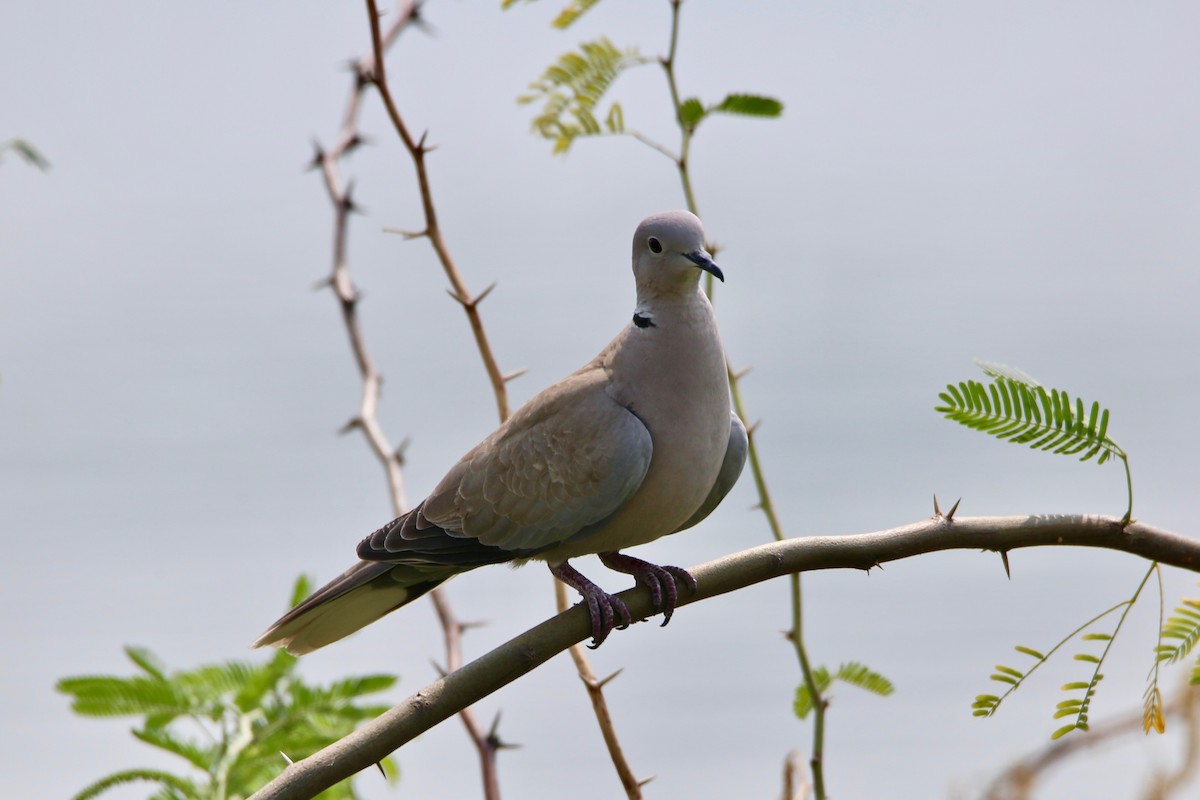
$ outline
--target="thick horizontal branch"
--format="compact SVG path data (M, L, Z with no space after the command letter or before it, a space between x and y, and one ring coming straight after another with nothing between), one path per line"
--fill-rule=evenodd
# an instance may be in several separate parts
M1052 515L1020 517L932 518L890 530L863 534L789 539L735 553L691 569L698 582L698 592L679 600L681 606L796 572L826 569L869 569L880 564L927 553L955 549L1003 551L1038 546L1094 547L1121 551L1200 573L1200 541L1136 522L1122 529L1119 519L1105 516ZM254 795L252 800L310 798L335 783L377 762L423 732L530 671L590 635L591 625L585 608L577 606L546 621L425 688L340 741L288 767L280 776ZM635 619L652 615L648 590L640 587L619 594Z

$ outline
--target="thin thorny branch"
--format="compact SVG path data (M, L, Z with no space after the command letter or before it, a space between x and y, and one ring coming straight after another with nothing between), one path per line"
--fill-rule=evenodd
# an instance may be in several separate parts
M509 411L506 383L515 375L505 376L500 370L493 353L477 307L489 290L475 296L469 291L444 240L432 197L432 191L426 167L426 155L432 148L426 144L426 134L422 134L419 139L413 137L393 98L388 84L384 59L385 46L380 24L380 17L375 0L366 0L374 51L373 70L368 78L376 87L394 128L410 156L416 171L424 219L424 229L409 234L409 238L428 238L453 288L452 296L464 309L492 387L500 420L508 419Z
M1003 517L933 517L889 530L855 535L815 536L764 544L690 569L698 581L698 590L679 599L681 607L799 571L834 569L869 570L887 562L948 550L1013 551L1028 547L1088 547L1114 550L1200 573L1200 541L1138 522L1128 526L1116 517L1084 515L1043 515ZM338 742L290 767L250 800L306 798L372 764L469 705L507 685L590 635L590 622L586 609L577 606L527 631L423 689ZM618 594L636 620L653 616L649 590L641 586ZM689 658L680 656L677 666L685 669Z
M569 652L581 680L585 686L612 762L629 800L640 800L643 796L640 788L654 778L639 780L633 772L619 740L603 691L604 686L620 674L620 670L604 679L598 679L591 667L583 646L578 642L569 647ZM561 615L569 606L566 584L555 580L556 608Z
M414 0L401 0L385 33L375 32L371 53L361 58L353 65L354 79L336 143L327 150L317 147L313 163L321 172L334 212L334 248L332 273L325 282L337 297L354 357L362 379L362 393L358 413L342 430L360 429L385 471L393 512L397 517L408 509L403 474L403 443L399 449L392 446L380 425L377 412L382 379L365 341L358 315L359 295L352 282L346 257L349 215L355 210L350 184L342 179L339 167L341 159L362 143L358 121L366 88L372 84L377 64L406 27L419 22L419 3ZM500 798L495 753L502 745L494 732L486 733L469 707L458 712L479 755L486 798ZM430 593L446 640L448 669L453 670L461 663L460 639L462 630L442 591L438 589Z
M506 384L522 372L503 375L497 363L477 308L493 286L474 297L468 289L443 238L434 204L425 158L429 150L425 135L414 140L390 92L384 59L387 50L407 24L418 21L419 2L401 2L386 31L382 30L376 1L366 0L372 38L371 54L356 63L355 82L337 143L328 153L318 150L317 157L336 210L335 271L329 283L338 295L364 383L362 409L350 427L361 427L387 472L396 515L406 511L400 453L391 448L375 416L381 380L363 343L355 312L357 300L345 263L346 220L354 205L337 172L338 159L362 142L356 126L364 88L375 85L397 134L414 163L422 205L425 227L406 238L428 238L451 284L451 295L463 307L491 384L501 423L510 415ZM575 661L588 690L604 737L618 773L631 798L640 798L640 788L621 750L600 684L592 685L586 680L592 671L581 651ZM485 733L469 707L459 714L478 752L486 797L499 798L499 787L496 770L496 752L504 746L493 728ZM440 589L431 593L446 640L448 671L461 664L461 626Z

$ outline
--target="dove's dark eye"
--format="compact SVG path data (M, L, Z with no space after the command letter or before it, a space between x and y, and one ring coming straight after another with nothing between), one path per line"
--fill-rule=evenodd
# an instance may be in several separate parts
M658 254L662 252L663 248L659 240L654 237L650 237L647 244L652 253Z

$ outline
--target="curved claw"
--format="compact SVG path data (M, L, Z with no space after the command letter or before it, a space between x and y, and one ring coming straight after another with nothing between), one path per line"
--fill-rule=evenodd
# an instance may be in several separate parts
M672 616L678 601L678 584L683 582L691 592L695 592L698 584L694 577L685 569L675 566L660 566L617 552L599 554L601 561L610 568L634 576L637 583L644 585L650 590L653 609L664 612L663 626L667 625Z
M550 567L551 572L559 579L579 592L588 609L592 627L592 643L587 646L591 649L596 649L604 642L613 629L623 630L632 623L632 616L623 602L615 596L607 593L565 562L559 565Z

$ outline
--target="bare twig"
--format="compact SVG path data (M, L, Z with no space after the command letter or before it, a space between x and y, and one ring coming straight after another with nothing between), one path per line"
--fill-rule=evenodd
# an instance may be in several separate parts
M805 800L808 796L810 787L805 775L803 754L796 750L792 750L785 759L783 773L783 787L782 800Z
M1095 725L1086 735L1066 737L1057 740L1007 767L985 790L981 800L1029 800L1040 779L1053 768L1073 757L1125 736L1143 733L1144 712L1140 709L1105 724ZM1147 800L1166 800L1195 775L1200 757L1200 690L1189 684L1185 675L1183 684L1166 707L1165 713L1172 719L1184 725L1186 740L1183 762L1175 770L1150 776L1142 796Z
M809 537L775 542L736 553L691 569L698 582L697 591L679 599L679 606L693 603L796 572L823 569L870 569L882 563L948 549L1009 550L1027 547L1090 547L1116 550L1200 573L1200 541L1137 522L1125 527L1116 517L1079 515L1001 517L932 518L885 531L854 535ZM538 667L557 654L590 636L591 626L587 610L579 606L542 623L434 683L335 744L287 768L285 772L253 796L254 800L307 798L373 764L448 717ZM619 594L635 620L653 615L649 590L640 587Z
M337 140L328 151L317 146L313 165L321 170L324 184L334 210L334 248L332 272L324 284L329 286L337 297L352 349L362 380L362 392L358 413L342 430L360 429L385 471L394 515L399 516L409 509L402 472L403 443L399 449L391 445L379 422L377 414L382 378L367 347L357 313L359 295L352 282L346 257L349 216L354 210L350 184L342 179L339 166L341 160L362 142L358 122L365 90L382 71L382 60L385 53L407 26L418 22L419 1L401 0L386 31L380 33L376 20L372 30L372 52L353 64L354 78ZM485 797L494 800L500 797L495 754L503 745L495 731L485 732L469 706L458 712L479 755ZM461 665L461 634L463 626L456 619L443 592L438 588L430 594L443 628L447 655L447 670L452 671Z
M334 246L332 272L325 283L337 297L352 349L362 380L362 391L358 414L342 429L347 431L356 428L362 431L371 449L385 470L394 513L398 515L408 508L400 456L387 439L378 421L377 411L382 380L364 340L357 312L359 295L352 282L346 257L349 216L354 210L350 184L341 178L338 162L362 142L357 125L365 83L363 76L373 69L375 55L362 57L354 66L354 81L336 143L328 151L317 146L313 162L321 171L325 187L334 211ZM383 40L390 45L416 16L417 3L402 2Z
M602 680L597 679L583 648L578 642L570 646L569 651L579 676L585 686L610 757L629 800L642 800L641 787L651 779L639 780L634 774L621 746L603 691L604 686L618 675L620 671ZM569 604L566 585L560 581L555 580L556 608L560 614L568 610Z
M459 716L477 750L480 761L485 798L500 798L500 793L496 757L498 751L506 746L495 732L495 725L492 731L484 731L470 706L459 711ZM462 666L461 634L465 626L459 622L442 593L436 591L432 597L444 634L447 656L446 673L452 673Z
M478 305L487 291L476 297L470 293L445 243L432 198L432 192L426 165L426 155L432 148L426 144L426 133L417 139L412 136L392 96L387 80L384 58L385 39L380 27L380 19L375 0L366 0L375 57L372 71L366 77L376 86L395 130L409 154L416 171L424 218L424 228L410 236L428 238L453 288L452 296L458 301L465 311L494 393L499 417L502 422L509 416L509 410L505 378L496 361L478 311Z

